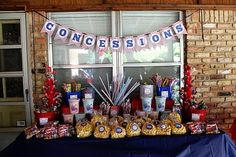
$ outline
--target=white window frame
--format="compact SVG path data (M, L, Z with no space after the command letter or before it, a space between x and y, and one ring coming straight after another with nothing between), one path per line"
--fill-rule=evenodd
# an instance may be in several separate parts
M180 45L181 51L180 62L174 62L154 63L124 63L123 60L123 55L124 51L123 50L119 52L112 52L113 62L112 61L112 66L109 64L91 64L85 65L87 64L81 65L62 65L64 66L53 65L52 48L52 38L48 36L48 43L49 51L48 55L49 61L49 65L53 67L54 68L102 68L111 67L112 69L113 78L116 78L117 74L123 76L124 68L127 67L148 67L154 66L158 67L165 66L180 66L180 79L183 78L184 72L183 74L184 58L184 41L182 36L180 39ZM122 37L122 11L111 11L112 25L111 24L112 30L112 36L118 36ZM179 15L179 20L183 20L183 13L180 11L167 11L170 12L177 12ZM51 18L51 14L49 12L48 15L49 19ZM181 87L182 85L182 80L181 82Z

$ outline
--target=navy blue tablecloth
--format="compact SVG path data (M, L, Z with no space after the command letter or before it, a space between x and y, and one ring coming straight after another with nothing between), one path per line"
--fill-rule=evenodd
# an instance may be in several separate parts
M158 136L150 137L144 136L129 138L119 139L115 140L109 139L96 139L92 137L84 139L79 139L75 137L70 137L58 139L50 140L46 140L33 138L28 140L25 139L24 132L16 138L17 139L0 153L0 157L20 157L18 156L27 157L236 157L236 146L232 141L227 134L223 133L215 135L187 135Z

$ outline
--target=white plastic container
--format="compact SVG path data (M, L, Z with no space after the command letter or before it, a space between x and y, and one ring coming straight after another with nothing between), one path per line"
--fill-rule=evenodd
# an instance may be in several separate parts
M158 112L162 112L165 111L166 97L160 96L155 96L156 105L156 109Z
M153 109L151 108L152 102L152 97L144 97L140 98L142 99L142 107L143 111L148 112L149 112Z
M140 96L141 98L150 97L152 98L153 96L153 92L154 86L152 85L141 85L140 88Z
M83 101L84 113L93 113L93 107L94 99L90 98L86 98L82 99Z
M68 123L73 124L73 116L75 115L71 114L63 114L64 123Z
M79 113L79 103L80 99L69 99L69 101L70 113L73 114Z

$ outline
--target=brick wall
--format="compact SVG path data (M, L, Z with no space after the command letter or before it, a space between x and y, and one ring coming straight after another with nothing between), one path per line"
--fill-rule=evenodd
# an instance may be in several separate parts
M187 63L197 70L193 73L194 85L198 92L196 96L198 100L204 100L207 102L209 109L207 119L216 121L219 125L220 128L227 132L228 132L230 127L232 123L236 117L236 11L226 10L208 10L202 11L202 15L198 10L197 12L190 10L192 11L186 11L186 15L194 14L186 19L187 29L188 33L187 38L187 47L186 51L187 59ZM201 28L201 22L204 25Z
M188 33L186 42L187 46L186 52L187 58L187 62L197 70L193 75L194 80L194 85L197 89L197 94L196 96L198 100L204 100L208 103L209 110L207 118L216 121L221 129L227 132L236 116L236 48L236 11L224 10L209 10L203 11L203 31L201 27L200 13L192 10L190 11L186 11L186 16L194 12L194 14L186 19L187 29ZM47 39L45 33L39 33L46 19L35 13L30 12L28 14L30 42L30 49L31 65L32 69L35 73L32 74L33 86L37 94L42 94L42 88L44 76L43 71L43 64L47 62ZM34 26L34 33L33 33L32 26ZM40 12L44 15L47 15L43 12ZM202 39L202 30L204 39ZM32 16L34 20L32 23ZM34 42L33 40L33 36L34 34ZM33 41L34 43L34 49L33 46Z
M47 64L48 56L47 37L46 33L42 33L40 32L45 21L45 18L36 13L32 12L27 13L28 26L28 30L30 38L29 37L30 43L29 41L30 55L30 64L32 72L32 78L33 94L38 96L42 96L43 91L44 73L44 66L46 62ZM46 16L46 12L40 12L41 14Z

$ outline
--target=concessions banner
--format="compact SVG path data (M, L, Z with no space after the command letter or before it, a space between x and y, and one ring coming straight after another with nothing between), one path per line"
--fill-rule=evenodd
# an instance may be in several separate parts
M74 30L74 29L63 26L51 20L47 20L44 24L43 28L42 28L41 32L46 32L50 36L52 36L54 40L59 40L68 45L74 45L80 48L87 49L95 49L97 52L102 51L106 51L109 47L113 51L119 51L123 48L125 52L139 51L145 49L157 46L158 44L162 44L169 40L171 40L177 37L180 38L184 34L188 34L184 26L182 21L178 21L170 26L148 33L135 36L119 37L101 36L97 36L93 34L82 32L78 30Z

